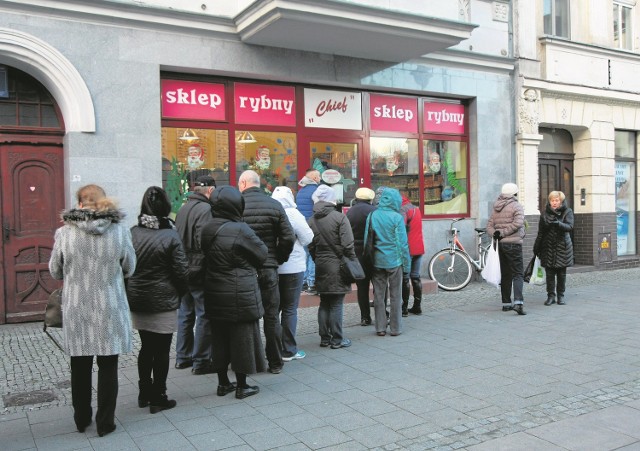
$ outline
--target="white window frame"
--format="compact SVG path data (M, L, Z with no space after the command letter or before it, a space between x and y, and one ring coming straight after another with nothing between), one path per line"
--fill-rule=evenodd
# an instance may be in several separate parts
M624 50L633 50L633 34L634 30L633 9L635 6L636 1L622 0L613 1L613 47ZM620 30L617 29L622 22L623 12L628 9L627 33L626 31L627 40L621 39L622 34ZM616 40L616 34L618 37ZM617 8L617 14L616 11L616 6Z
M548 35L570 39L571 35L571 21L570 15L571 9L569 0L544 0L543 15L548 5L550 8L550 14L551 18L550 25L550 30L544 28L544 33ZM566 3L566 8L567 12L566 23L567 30L566 31L566 36L559 34L556 29L556 22L555 20L557 8L557 4L559 1Z

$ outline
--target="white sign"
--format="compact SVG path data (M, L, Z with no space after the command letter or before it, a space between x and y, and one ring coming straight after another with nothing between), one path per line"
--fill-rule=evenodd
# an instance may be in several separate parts
M354 130L362 130L362 97L361 93L311 89L304 89L305 126L311 128L328 128Z

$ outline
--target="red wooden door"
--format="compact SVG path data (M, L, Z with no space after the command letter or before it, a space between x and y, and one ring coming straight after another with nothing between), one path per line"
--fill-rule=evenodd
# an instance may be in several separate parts
M0 205L2 225L2 245L0 255L0 266L3 276L0 282L0 295L4 293L4 301L0 313L0 322L20 322L41 319L50 292L59 286L59 282L52 279L48 270L48 263L52 248L55 229L61 225L59 215L64 206L63 189L63 150L61 144L48 142L38 143L31 142L25 143L10 142L0 144L1 201Z

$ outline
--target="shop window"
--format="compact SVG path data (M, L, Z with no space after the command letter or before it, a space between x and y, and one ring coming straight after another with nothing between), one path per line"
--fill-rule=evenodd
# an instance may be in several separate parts
M359 186L358 179L358 144L346 142L322 142L312 141L310 144L310 156L313 168L317 169L320 173L323 181L333 187L336 192L337 202L339 204L350 205L355 196L355 192Z
M616 196L615 200L617 221L617 252L618 256L636 254L636 202L636 145L637 137L635 133L623 131L615 131L615 188Z
M270 195L277 186L288 186L295 193L297 189L297 142L295 133L255 131L248 131L254 142L241 142L244 131L236 131L236 172L238 177L244 170L254 170L261 176L261 188Z
M613 2L613 29L614 47L619 49L632 50L632 8L628 5L623 4L623 2Z
M418 139L371 137L370 142L370 155L371 185L374 190L382 186L396 188L416 206L420 204L419 178Z
M569 0L544 0L543 9L544 34L554 36L566 38L570 38L569 29Z
M424 204L424 215L468 215L468 170L467 166L468 156L467 146L465 142L437 140L423 140Z
M172 210L174 214L180 208L197 177L204 175L212 175L216 181L217 186L229 185L229 146L228 131L222 130L174 128L170 127L162 127L162 164L163 186L167 191L172 201Z

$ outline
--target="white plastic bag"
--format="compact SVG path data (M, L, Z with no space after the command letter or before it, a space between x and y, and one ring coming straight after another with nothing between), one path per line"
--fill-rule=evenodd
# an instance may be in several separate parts
M486 259L486 263L484 268L481 273L486 282L498 288L500 286L501 278L501 273L499 256L498 251L498 240L493 239L490 247L487 254Z
M541 266L540 259L536 256L532 274L529 281L530 284L541 285L546 284L546 273L544 267Z

